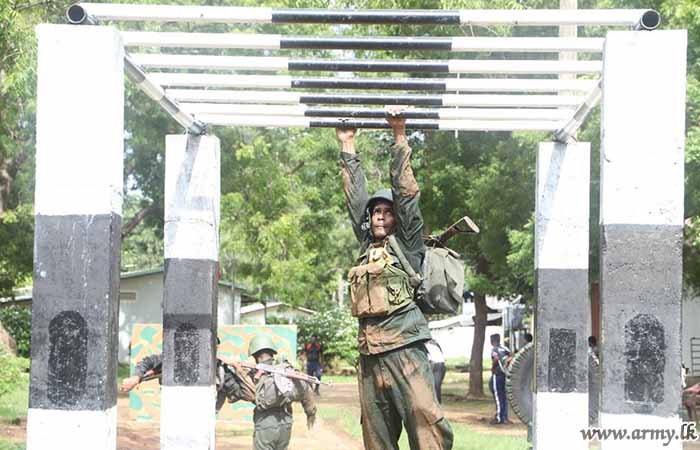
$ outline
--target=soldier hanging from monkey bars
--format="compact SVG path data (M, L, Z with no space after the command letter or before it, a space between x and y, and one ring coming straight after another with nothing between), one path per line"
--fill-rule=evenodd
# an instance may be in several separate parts
M409 274L419 272L426 249L422 238L423 222L418 203L420 192L410 164L411 149L405 133L405 118L401 116L402 107L393 107L388 110L387 120L393 131L395 142L391 148L392 158L390 167L391 189L382 189L370 197L367 190L366 181L354 143L356 129L338 128L336 134L341 146L340 162L346 203L355 235L360 244L360 256L349 274L353 315L359 319L358 339L360 355L358 376L364 446L366 450L397 450L403 423L412 450L431 449L451 450L453 442L453 434L436 397L432 372L424 343L431 338L427 321L415 301ZM392 234L395 239L393 246L389 238ZM400 252L393 250L396 242ZM413 267L406 268L401 260Z

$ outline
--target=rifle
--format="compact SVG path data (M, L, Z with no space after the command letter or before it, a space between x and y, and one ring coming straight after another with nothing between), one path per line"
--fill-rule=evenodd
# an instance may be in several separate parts
M473 220L467 216L464 216L440 234L438 235L434 235L424 236L425 245L442 247L445 246L447 241L457 234L477 234L480 232L479 228Z
M277 374L290 379L304 381L311 384L318 385L324 384L330 386L331 382L322 382L317 378L303 373L291 368L283 369L267 364L262 364L264 363L257 364L246 362L239 362L240 366L247 369L260 371L272 374Z
M146 372L142 378L141 376L139 383L156 379L160 379L162 375L162 373L157 373L155 372L151 369Z

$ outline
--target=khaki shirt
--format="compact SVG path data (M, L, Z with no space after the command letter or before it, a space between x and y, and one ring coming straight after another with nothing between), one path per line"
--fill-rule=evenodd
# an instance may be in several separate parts
M423 221L419 206L420 192L410 165L411 148L406 144L391 146L392 158L390 169L396 227L394 235L408 261L416 272L420 272L421 265L425 252L422 236ZM360 353L366 355L377 354L403 347L417 341L431 339L427 321L416 304L412 303L384 317L359 318L358 344ZM362 170L359 155L340 152L340 163L346 204L355 235L360 244L360 255L365 253L373 240L367 225L366 205L369 197L366 185L366 179ZM401 266L394 254L392 265Z

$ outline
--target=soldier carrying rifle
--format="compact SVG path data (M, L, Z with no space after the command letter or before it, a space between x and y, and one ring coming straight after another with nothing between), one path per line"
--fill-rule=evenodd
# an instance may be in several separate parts
M286 361L276 361L274 358L277 352L269 336L260 335L253 338L249 345L248 354L256 360L255 364L219 357L217 361L217 412L222 407L226 399L231 403L241 400L248 401L254 404L254 450L286 450L289 445L293 420L291 402L300 401L307 417L307 425L309 429L313 427L316 417L316 407L310 384L321 383L317 379L297 371ZM162 358L160 354L154 354L143 359L137 364L134 375L123 380L122 390L129 391L141 382L160 377L162 370Z

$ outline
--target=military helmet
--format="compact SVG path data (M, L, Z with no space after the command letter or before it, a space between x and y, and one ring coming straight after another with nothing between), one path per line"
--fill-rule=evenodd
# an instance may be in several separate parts
M269 350L272 354L276 354L277 352L271 338L267 335L258 335L253 338L250 342L248 351L248 355L251 356L263 350Z
M387 201L393 204L393 198L391 189L384 188L378 191L373 195L369 198L366 204L366 209L370 216L371 214L371 210L376 202L382 200Z

